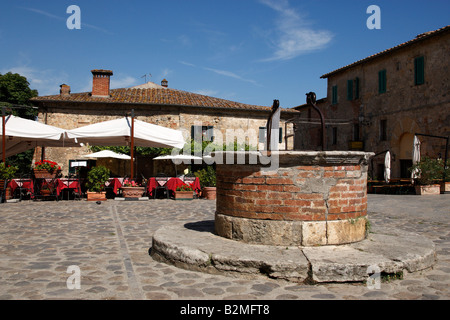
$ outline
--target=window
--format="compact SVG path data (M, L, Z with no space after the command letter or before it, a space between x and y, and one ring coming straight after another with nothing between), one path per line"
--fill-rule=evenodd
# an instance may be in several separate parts
M387 139L387 120L380 120L380 141L386 141Z
M334 105L338 103L338 96L337 89L337 85L336 85L332 87L332 104Z
M386 91L386 70L382 70L378 72L379 88L379 93L385 93Z
M191 139L199 139L201 136L203 141L208 141L212 142L214 139L213 130L213 126L191 126Z
M347 83L347 100L353 100L353 80L348 80Z
M259 127L259 143L265 143L266 141L266 137L267 137L266 133L267 133L266 127ZM282 143L283 139L282 138L282 129L280 126L279 131L279 143Z
M424 84L425 80L424 79L424 57L423 56L415 58L414 62L414 66L415 76L414 80L415 85L419 85Z

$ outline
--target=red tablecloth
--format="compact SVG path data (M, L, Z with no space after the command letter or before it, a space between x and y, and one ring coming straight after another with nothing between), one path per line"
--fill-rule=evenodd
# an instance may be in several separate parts
M116 194L118 193L118 189L122 187L122 185L124 178L111 178L105 185L106 187L110 187L112 188L114 193Z
M192 181L186 182L179 178L171 177L173 178L168 178L167 182L164 185L170 190L174 192L178 186L189 185L190 185L197 194L200 192L201 188L200 184L199 179L197 176L194 181ZM157 186L161 185L161 183L157 182L155 177L148 179L147 188L147 190L150 196L152 196L154 191Z
M56 189L57 191L57 196L59 196L62 191L62 190L67 189L76 189L76 190L80 195L81 193L81 188L80 183L78 179L66 179L62 178L64 179L57 179L56 183L57 187Z
M154 178L150 178L147 183L147 191L150 196L153 196L153 193L155 189L158 185L158 184L155 178L153 177Z
M187 182L193 189L196 193L197 194L201 191L201 187L200 184L199 179L197 176L193 182Z
M30 193L33 194L34 192L34 185L32 179L13 179L8 183L8 187L11 188L11 194L14 194L15 190L19 187L25 188L30 190Z
M182 186L188 185L187 184L183 182L180 178L170 178L166 184L167 188L173 192L175 192L177 187Z

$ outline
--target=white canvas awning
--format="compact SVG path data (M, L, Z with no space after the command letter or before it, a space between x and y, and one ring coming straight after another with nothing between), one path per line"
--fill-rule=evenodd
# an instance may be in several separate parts
M124 117L119 119L102 122L67 131L68 137L76 139L76 141L90 144L91 145L114 146L122 146L130 143L131 135L131 118ZM159 126L134 119L134 145L142 147L168 147L183 148L185 142L181 131Z
M80 145L72 140L66 137L64 129L48 125L35 121L18 117L9 114L5 119L5 156L8 157L20 153L38 146L43 147L80 147ZM3 138L0 141L0 156L2 156ZM0 121L0 132L3 132L2 121Z

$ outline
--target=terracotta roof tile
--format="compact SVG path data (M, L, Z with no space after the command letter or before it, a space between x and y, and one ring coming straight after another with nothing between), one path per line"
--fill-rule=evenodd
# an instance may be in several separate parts
M394 51L412 44L423 40L450 30L450 25L433 31L426 32L418 35L417 34L416 38L400 44L394 47L385 50L350 64L323 75L319 78L327 78L330 76L345 70L352 67L363 63Z
M123 103L138 104L161 105L170 105L192 107L221 108L226 109L235 109L269 111L272 107L246 104L218 98L203 95L174 89L164 88L123 88L119 89L114 89L110 90L110 98L92 97L90 92L78 93L73 93L67 96L55 95L35 97L30 100L33 102L75 102L98 103ZM297 112L296 110L288 109L281 109L285 112Z

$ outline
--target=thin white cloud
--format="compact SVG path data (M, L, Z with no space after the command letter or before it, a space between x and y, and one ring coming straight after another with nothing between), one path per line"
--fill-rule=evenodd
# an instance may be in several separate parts
M253 83L251 84L257 85L257 82L254 80L244 78L232 72L224 70L215 69L213 68L203 67L203 69L213 72L217 74L236 79L246 82Z
M304 16L300 15L295 9L291 8L287 0L258 0L263 4L276 11L278 15L275 22L276 28L272 34L276 34L275 39L271 39L274 48L274 52L272 56L260 61L266 61L287 60L292 59L300 55L324 48L333 39L333 34L327 30L316 30L310 27Z
M242 81L251 83L258 86L259 85L256 81L251 79L247 79L233 72L229 71L206 67L199 67L201 68L208 71L213 72L220 75L233 78ZM187 66L193 67L197 67L197 66L191 63L183 61L177 61L180 63Z
M23 9L36 13L46 16L50 18L62 21L66 21L69 16L68 15L63 17L55 15L45 11L33 8L25 7L21 7L21 9ZM81 25L82 28L83 26L89 28L105 33L109 34L113 34L112 33L105 29L98 27L97 26L85 23L82 22Z

